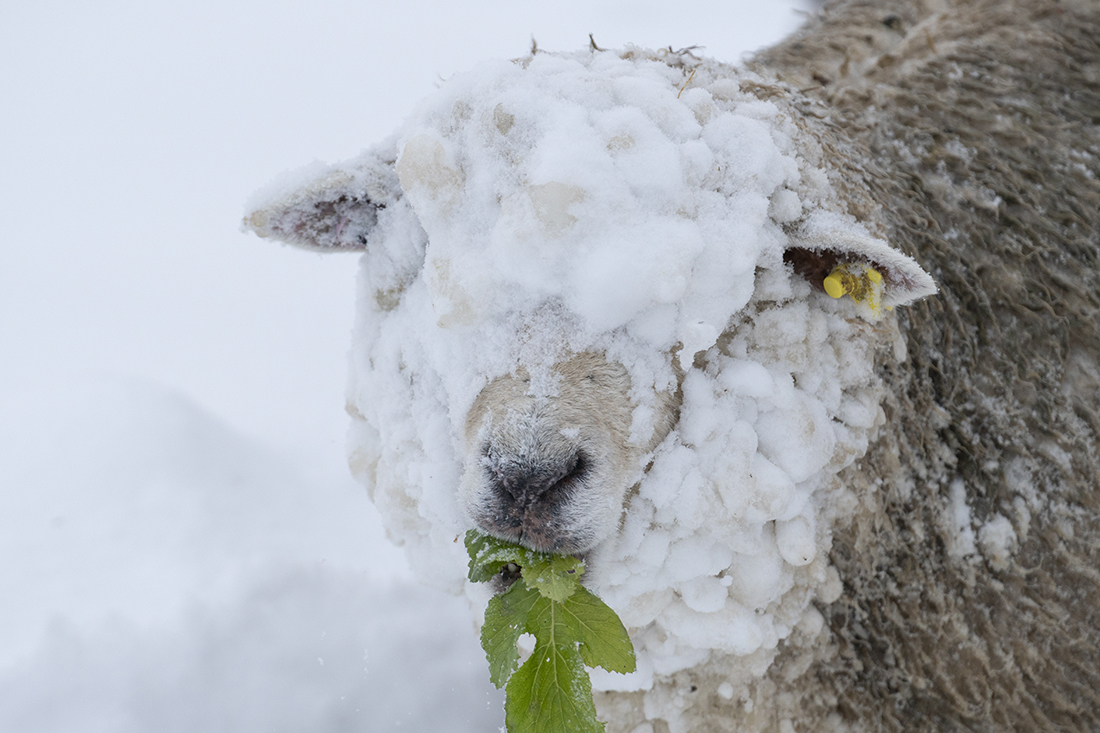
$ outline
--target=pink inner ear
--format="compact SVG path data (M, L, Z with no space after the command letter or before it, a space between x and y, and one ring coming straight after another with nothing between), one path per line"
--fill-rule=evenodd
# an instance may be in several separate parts
M296 245L324 251L359 251L365 249L368 235L377 222L377 210L385 208L385 204L375 204L364 196L352 196L342 194L330 200L322 200L287 209L274 217L270 226L273 237Z
M364 251L371 233L378 223L378 213L401 198L394 168L395 153L391 140L348 162L333 166L314 164L283 174L265 189L254 195L242 225L243 229L297 246L318 251Z

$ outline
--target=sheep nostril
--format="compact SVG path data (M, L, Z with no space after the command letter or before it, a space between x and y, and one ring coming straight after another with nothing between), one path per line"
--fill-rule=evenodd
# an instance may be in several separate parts
M586 469L586 462L582 453L578 452L572 456L571 460L566 464L566 468L554 481L549 490L566 487L583 475Z
M555 500L563 498L572 490L578 480L587 471L587 462L583 454L578 452L564 460L532 464L526 463L487 467L490 482L499 493L509 496L517 503L524 505L530 505L542 500Z

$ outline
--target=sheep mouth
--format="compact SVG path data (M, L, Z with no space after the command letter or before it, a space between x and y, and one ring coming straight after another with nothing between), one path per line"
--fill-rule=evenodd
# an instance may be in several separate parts
M501 594L509 590L515 582L521 578L522 574L522 567L515 563L506 563L501 569L490 581L490 587L495 595ZM582 565L581 574L588 566L590 551L586 551L571 555L581 561Z

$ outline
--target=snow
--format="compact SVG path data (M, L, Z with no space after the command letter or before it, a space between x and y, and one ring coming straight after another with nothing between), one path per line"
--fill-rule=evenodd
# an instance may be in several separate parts
M978 530L978 543L981 548L983 555L987 558L994 569L1001 570L1007 568L1017 542L1017 536L1011 521L1001 514L995 514Z
M975 555L977 551L969 506L966 500L967 493L964 481L960 478L956 478L949 484L949 511L947 515L951 524L948 528L947 535L950 539L949 554L953 557L961 559Z
M5 244L0 250L0 466L0 588L0 731L496 730L502 719L499 694L490 694L484 661L466 603L416 583L403 554L387 541L376 510L345 470L344 360L354 307L355 257L325 259L243 237L235 230L242 199L283 168L321 158L343 159L390 132L437 81L486 58L522 56L533 34L544 48L578 48L591 30L600 44L703 45L716 57L731 59L794 28L793 4L703 3L670 17L662 4L498 4L195 2L170 8L125 0L108 0L87 7L49 0L0 9L0 86L8 113L0 121L0 190L5 216ZM309 173L286 177L278 194L293 191ZM655 313L650 324L652 332L668 330Z

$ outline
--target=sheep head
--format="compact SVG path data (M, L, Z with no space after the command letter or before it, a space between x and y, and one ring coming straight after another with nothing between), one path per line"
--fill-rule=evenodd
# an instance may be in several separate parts
M763 83L743 72L689 56L629 51L540 55L515 63L495 63L450 81L412 117L398 136L349 163L306 173L258 197L243 225L259 234L315 249L364 251L350 393L352 470L366 483L389 526L423 574L453 586L461 583L463 558L454 538L468 525L539 549L588 556L591 580L634 629L653 626L683 644L655 640L649 649L665 671L690 664L710 648L747 654L782 637L828 577L819 548L829 535L816 501L839 469L857 459L880 420L874 353L895 347L889 309L935 292L930 276L849 214L831 183L827 156L796 112L741 89ZM753 577L747 558L778 573L778 585ZM763 614L785 598L792 618Z

